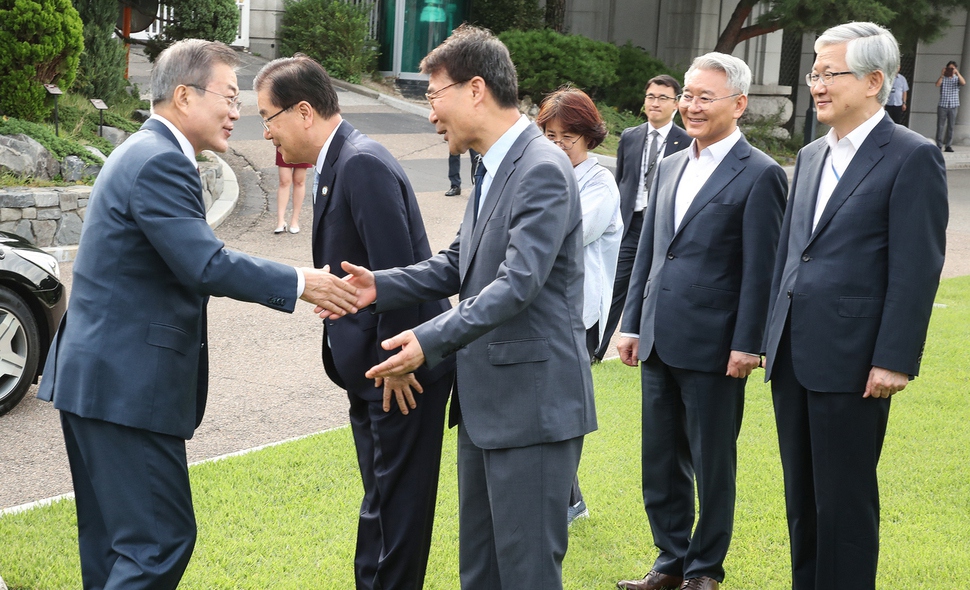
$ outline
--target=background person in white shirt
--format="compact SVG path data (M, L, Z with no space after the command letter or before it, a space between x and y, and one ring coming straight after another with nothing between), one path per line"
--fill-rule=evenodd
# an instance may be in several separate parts
M607 135L606 127L594 103L587 94L576 88L565 87L554 92L543 101L536 122L547 138L564 150L573 166L579 188L583 215L584 279L584 295L583 316L588 351L591 359L602 337L611 302L610 292L613 284L623 227L620 211L620 195L612 174L593 157L589 156L588 151L598 146ZM567 515L567 522L588 516L589 512L581 492L577 475L574 479Z

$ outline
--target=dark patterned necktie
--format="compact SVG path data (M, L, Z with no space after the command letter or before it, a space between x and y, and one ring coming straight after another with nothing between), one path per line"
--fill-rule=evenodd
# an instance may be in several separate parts
M659 149L658 140L658 133L655 129L650 132L650 141L648 149L648 164L644 176L644 191L649 193L656 170L656 166Z
M482 161L482 158L479 154L474 177L475 181L475 188L473 197L474 201L474 215L473 224L477 222L479 211L482 192L482 184L486 173L486 169Z

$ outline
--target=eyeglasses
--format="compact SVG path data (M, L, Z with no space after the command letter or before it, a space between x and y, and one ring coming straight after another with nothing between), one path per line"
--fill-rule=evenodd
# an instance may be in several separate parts
M702 96L695 96L688 93L684 93L680 97L681 104L690 105L695 103L700 110L705 110L710 107L711 104L718 101L736 97L741 95L741 93L737 93L726 96L713 98Z
M238 94L234 96L228 96L207 89L203 87L191 84L187 84L187 86L209 93L219 96L227 100L231 111L235 110L239 113L242 105L242 99Z
M674 101L678 100L678 97L674 97L662 95L645 94L645 101L651 103L657 102L661 105L665 105L669 101Z
M568 151L575 145L579 138L568 137L570 136L564 136L558 140L554 139L550 135L545 136L553 143L559 146L564 150Z
M853 72L847 71L841 72L825 72L822 74L818 74L814 72L805 75L806 84L810 87L814 86L817 82L821 81L823 85L828 86L832 84L835 77L849 74L853 74Z
M291 105L282 109L273 115L267 118L261 119L261 124L265 131L269 131L269 123L274 119L285 112L297 105Z
M439 89L431 93L425 93L425 97L431 105L432 107L434 106L433 101L438 98L444 91L453 86L464 83L464 81L460 82L454 82Z

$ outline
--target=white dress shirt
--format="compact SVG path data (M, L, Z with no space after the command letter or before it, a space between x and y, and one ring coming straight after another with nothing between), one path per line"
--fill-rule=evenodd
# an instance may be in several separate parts
M829 147L829 152L823 165L812 226L813 232L817 225L824 210L839 180L851 162L860 147L874 128L884 118L884 109L880 108L875 114L839 140L834 129L830 129L826 136L826 141Z
M733 132L725 138L709 146L696 155L696 138L688 147L688 161L678 186L675 199L674 218L674 230L678 230L685 215L697 194L726 156L741 138L742 134L738 127Z
M612 173L600 165L595 157L589 157L573 168L579 188L582 210L584 257L584 299L583 314L584 328L589 329L599 321L600 340L604 334L612 298L612 286L614 282L618 256L623 233L623 224L620 209L620 194Z
M481 163L485 165L486 173L482 181L481 194L478 211L480 215L484 207L491 184L494 178L494 174L498 169L511 147L521 134L531 123L525 115L520 115L519 119L482 155Z
M179 129L172 123L165 118L157 114L153 113L149 119L153 119L158 121L165 125L172 133L175 137L183 153L190 161L193 167L199 168L194 147ZM297 300L303 294L305 287L305 277L298 269L294 268L297 276Z
M659 134L655 140L659 142L655 167L663 159L667 138L673 125L673 119L662 127L655 129L648 121L644 147L641 159L640 172L640 176L634 210L638 212L644 210L648 202L649 196L649 187L644 187L644 176L648 168L649 158L650 135L654 130Z

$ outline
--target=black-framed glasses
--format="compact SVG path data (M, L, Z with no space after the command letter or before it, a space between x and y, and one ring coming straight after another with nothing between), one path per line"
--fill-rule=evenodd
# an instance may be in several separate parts
M232 96L225 95L194 84L187 84L187 86L200 90L206 93L210 93L223 98L227 100L231 111L232 110L240 111L242 104L242 100L239 94Z
M295 104L284 108L279 111L271 116L266 118L261 119L261 124L265 131L269 131L269 123L274 119L285 112L291 109L295 106Z
M806 84L810 87L814 86L817 82L821 81L823 85L828 86L832 84L835 77L843 75L854 74L850 71L843 71L841 72L826 72L819 74L812 72L805 75Z
M564 136L560 139L554 139L550 135L545 136L553 143L559 146L564 150L568 151L575 145L579 138L568 137L570 136Z
M741 93L736 93L721 97L717 97L695 96L685 92L684 94L680 95L680 102L687 105L696 104L699 109L704 110L710 107L711 104L718 101L736 97L741 95Z
M443 87L431 93L425 93L425 97L428 101L431 106L434 107L433 101L438 98L446 90L451 87L460 84L462 84L466 81L462 81L458 82L454 82Z
M657 102L661 105L665 105L669 101L677 101L679 97L678 95L673 97L664 95L645 94L645 101L651 103Z

